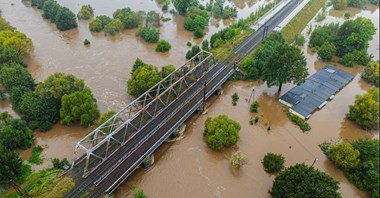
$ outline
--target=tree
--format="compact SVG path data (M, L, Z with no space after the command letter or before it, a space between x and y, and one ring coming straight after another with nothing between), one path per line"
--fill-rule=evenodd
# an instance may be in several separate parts
M349 0L349 6L359 8L364 8L367 2L367 0Z
M267 83L268 87L275 86L279 86L279 93L281 90L283 83L288 83L293 82L291 83L299 84L303 82L308 75L308 72L306 66L306 59L302 51L298 48L285 43L283 43L276 46L272 54L269 58L270 61L265 62L267 63L263 68L263 76Z
M133 65L131 74L133 74L133 72L134 72L139 68L145 65L146 65L141 59L137 58L134 63L134 65Z
M331 177L325 173L304 164L295 164L297 165L291 166L283 171L275 178L273 185L271 194L274 198L299 197L311 197L315 198L320 197L342 197L338 191L339 187L338 182Z
M264 157L262 161L263 167L264 165L264 170L268 173L276 173L284 169L285 158L280 154L271 153L267 153Z
M201 50L199 46L195 45L193 45L191 49L192 50L189 50L186 54L186 59L190 59L200 52Z
M363 73L361 75L362 79L363 79L368 82L378 87L380 86L379 77L379 62L370 62L365 68Z
M55 22L55 19L57 15L58 11L61 7L55 0L47 0L43 5L43 15L42 13L43 18L48 19L49 19L53 22Z
M370 4L371 3L374 5L379 6L379 0L370 0Z
M338 37L338 33L340 28L340 25L337 23L330 23L330 24L318 27L315 28L310 37L309 46L311 47L315 47L317 48L322 46L325 42L330 42L328 43L334 44Z
M2 67L0 70L0 81L3 86L8 90L10 91L15 87L23 86L32 89L34 86L34 80L31 75L24 67L20 65L15 63L11 63Z
M206 38L202 43L202 48L201 46L202 50L206 51L210 51L209 44L209 42Z
M198 1L196 0L173 0L173 4L176 9L180 15L185 15L187 11L188 8L193 7L198 5Z
M55 19L56 26L58 30L63 31L69 30L77 27L77 23L75 14L69 9L65 7L60 7L57 12Z
M16 63L23 66L26 66L23 61L23 59L22 57L15 49L7 47L4 47L0 45L0 70L3 64L12 63Z
M160 74L155 66L151 65L144 65L143 67L139 67L136 71L133 72L132 77L132 78L127 81L128 93L128 94L132 96L137 97L152 87L161 80L161 78Z
M373 163L375 170L378 170L379 168L379 143L379 139L359 139L352 142L351 143L352 147L360 152L360 161L363 162L370 161Z
M240 137L239 134L241 127L239 123L231 119L230 119L225 115L220 115L213 118L209 117L206 119L205 124L204 136L209 147L215 150L220 151L227 147L230 147L236 144Z
M188 9L184 23L184 27L186 30L194 32L195 31L202 31L202 34L204 29L208 24L209 20L209 16L207 11L205 10L203 10L198 7L192 7Z
M165 40L159 40L158 42L155 50L158 52L166 52L170 50L171 48L171 46L169 42Z
M360 162L360 152L357 150L353 148L351 144L346 142L342 142L342 143L336 145L329 148L328 152L328 156L337 166L342 168L345 169L351 169L357 167Z
M103 30L106 25L110 23L112 19L110 17L103 15L99 16L97 16L96 19L90 22L89 27L90 31L95 32L99 32ZM123 26L124 28L124 23Z
M371 88L366 94L356 96L356 99L354 105L350 105L349 107L349 111L346 115L347 118L353 121L354 121L363 128L366 129L374 129L378 128L379 120L379 90L375 88Z
M170 64L168 65L167 65L163 67L162 68L161 74L162 78L164 78L171 74L172 72L176 70L176 67L174 65Z
M10 23L3 18L0 17L0 31L8 30L11 31L15 31L16 29L16 28L10 25Z
M7 184L12 180L14 180L22 174L22 160L20 156L19 156L17 152L9 150L4 147L0 144L0 184Z
M119 20L123 22L125 28L129 29L138 27L139 24L141 24L142 20L141 16L137 13L133 11L129 8L121 8L123 9L118 9L113 13L113 17L116 19L121 19Z
M24 55L32 52L34 47L33 46L32 40L29 38L24 34L20 32L15 31L3 30L5 31L0 31L0 46L8 48L11 48L17 51L19 54Z
M47 77L43 82L38 84L36 87L35 93L40 97L44 99L47 99L54 100L58 103L60 103L61 99L64 95L73 93L77 91L82 91L85 87L84 81L70 74L66 74L59 72L57 72Z
M133 195L134 198L148 198L144 193L142 189L138 189Z
M23 119L28 122L30 129L34 129L38 128L41 131L46 131L52 128L52 125L57 122L58 122L59 118L59 105L54 100L48 99L42 99L32 92L28 92L23 95L18 109Z
M12 89L10 93L10 101L14 110L19 111L20 109L20 104L22 100L22 97L24 94L32 92L32 91L29 87L21 86L17 86Z
M230 158L230 164L233 169L240 169L241 166L245 164L246 160L246 156L239 151L238 151L234 153L233 153Z
M145 41L152 43L157 43L159 40L159 33L158 29L151 27L146 26L144 27L140 30L139 29L139 34L142 36Z
M18 119L11 119L5 123L0 125L0 144L2 144L5 148L9 149L13 149L17 148L26 149L31 147L33 143L33 136L32 131L28 128L27 124L24 120Z
M305 37L301 34L297 34L295 37L294 41L296 45L301 46L303 46L306 41Z
M94 16L94 12L93 8L89 5L83 5L77 15L78 19L84 19L86 20L92 18Z
M99 116L99 111L97 108L96 100L93 96L89 88L85 88L81 91L77 91L73 93L63 96L61 101L60 116L62 120L61 121L63 124L70 125L75 122L79 122L82 127L87 127L93 124Z
M355 56L351 53L346 53L348 54L344 54L339 61L339 63L340 63L345 66L349 67L353 67L355 64Z
M331 60L336 53L336 48L333 43L332 45L330 42L325 42L318 50L318 55L322 60L326 61Z
M113 19L105 26L104 30L106 34L114 35L123 30L124 26L122 22L118 19Z
M100 119L98 121L98 126L102 125L104 123L114 116L117 113L114 111L109 111L105 113L100 117ZM111 126L106 126L108 125L104 126L103 125L102 131L106 133L109 133L111 130ZM120 118L116 118L114 121L116 122L121 120Z

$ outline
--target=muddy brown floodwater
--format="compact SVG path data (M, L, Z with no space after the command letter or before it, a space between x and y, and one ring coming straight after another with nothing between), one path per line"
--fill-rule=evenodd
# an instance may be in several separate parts
M277 87L268 88L264 82L228 82L223 86L224 92L221 96L214 96L208 102L209 112L205 115L194 115L188 121L184 140L172 143L164 143L155 153L156 164L147 171L137 170L120 186L116 193L117 197L132 197L131 183L142 189L150 197L269 197L268 191L271 187L275 176L266 174L261 165L262 158L268 152L282 153L286 158L286 166L301 163L312 164L316 158L315 167L331 175L340 182L341 190L344 197L368 197L366 193L359 190L347 181L341 172L328 161L318 147L318 144L332 139L336 140L341 138L351 140L364 137L378 137L378 133L368 133L344 118L350 104L354 103L355 95L364 93L371 86L361 80L359 74L363 68L345 68L334 62L326 63L317 60L317 55L312 53L305 45L303 49L307 58L309 72L313 73L327 64L332 64L355 75L355 79L321 110L313 114L309 122L312 128L308 134L304 134L288 120L284 112L284 106L278 102ZM91 34L88 29L88 21L79 21L79 28L61 33L49 21L42 19L40 10L30 7L29 3L16 0L0 0L0 7L3 16L20 31L26 33L33 41L36 50L27 60L29 70L39 82L54 72L70 73L85 80L97 99L102 113L108 109L118 110L130 101L125 89L125 82L130 76L131 67L134 61L138 57L149 63L160 66L171 64L179 66L185 61L184 55L188 49L186 42L200 43L202 40L194 40L191 33L184 30L183 25L184 17L163 14L173 20L161 24L159 36L173 44L170 53L161 54L154 51L154 45L145 42L135 36L136 30L126 30L114 37L106 37L101 33ZM203 123L208 116L214 116L224 114L242 123L241 138L236 147L220 152L215 152L209 149L203 139ZM43 153L44 158L63 157L71 158L75 143L89 131L78 126L67 127L57 124L51 131L44 133L35 133L36 143L47 147ZM134 10L153 10L162 13L160 7L155 1L145 0L116 0L112 1L88 0L77 1L67 0L57 0L61 4L70 8L75 13L80 9L81 5L88 4L95 8L95 15L111 15L117 8L130 7ZM244 18L269 1L233 0L225 4L236 6L239 11L238 18ZM237 149L242 151L247 157L247 163L236 173L229 168L229 156ZM367 11L350 10L352 17L363 16L370 18L379 29L379 8L371 5ZM256 89L254 98L260 101L260 114L250 114L248 100L253 85ZM378 60L379 31L378 29L374 38L370 43L369 51ZM211 34L230 22L227 21L217 21L212 23L205 38L209 38ZM328 17L322 23L343 21L341 12L330 11ZM236 92L241 97L236 107L231 105L231 95ZM261 116L258 125L249 126L249 119L257 115ZM0 102L1 111L12 109L8 102ZM48 159L43 165L32 167L36 170L50 166ZM82 42L86 38L91 41L91 47L85 47ZM286 83L283 88L282 94L294 86ZM25 160L30 154L30 150L20 152ZM271 124L271 130L267 131L266 123Z

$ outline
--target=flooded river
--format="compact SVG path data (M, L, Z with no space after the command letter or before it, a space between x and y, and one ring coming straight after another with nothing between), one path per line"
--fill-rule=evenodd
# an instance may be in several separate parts
M324 171L340 181L341 191L344 197L367 197L366 193L360 191L346 180L341 172L336 169L325 157L317 145L325 141L342 138L351 140L363 137L379 136L364 131L344 118L349 105L353 103L356 94L364 93L371 86L361 80L359 74L363 68L345 68L336 63L329 63L356 75L352 82L321 110L313 114L309 122L312 128L308 134L304 134L288 120L284 112L284 106L277 101L278 96L277 87L268 88L264 82L228 82L223 86L224 92L221 96L215 96L208 101L209 106L207 115L195 115L188 121L184 140L172 143L165 143L155 153L156 164L147 171L139 170L132 174L120 187L116 193L118 197L132 197L130 185L133 184L140 188L150 197L269 197L268 192L275 176L265 173L261 164L262 157L268 152L282 153L286 158L286 166L304 162L311 165L315 159L319 159L313 166ZM42 19L40 10L30 7L29 3L16 0L0 0L1 15L20 31L26 33L33 41L36 50L27 60L29 70L37 81L41 81L49 75L58 71L72 74L85 80L97 99L102 112L109 109L118 110L132 99L126 95L126 81L129 77L133 62L138 57L148 63L160 66L171 64L179 66L185 61L185 54L188 49L187 41L200 44L201 40L194 40L191 33L183 29L183 17L164 13L164 17L171 17L171 21L163 23L160 28L160 37L172 43L172 48L168 54L155 53L154 46L135 36L136 30L126 30L114 37L107 37L102 33L91 33L88 29L88 21L79 21L79 28L61 33L49 21ZM203 123L208 116L214 116L224 114L242 123L241 138L236 147L222 152L210 151L203 139ZM67 127L57 124L51 131L44 133L35 133L36 143L47 147L43 154L46 159L55 157L71 159L75 143L89 131L78 126ZM90 1L57 0L61 4L68 7L76 14L82 5L89 4L95 8L95 15L111 15L117 8L130 7L134 10L153 10L162 13L157 1L145 0L137 0ZM228 3L238 7L240 18L244 18L268 1L233 0ZM247 101L251 93L252 86L256 90L254 98L260 101L260 122L256 125L249 125L250 118L258 115L249 113L249 105ZM229 156L237 149L242 151L247 157L247 163L236 173L229 168ZM317 60L317 55L309 51L305 45L302 49L307 57L309 72L313 73L327 64ZM370 18L379 29L379 8L369 7L369 10L363 11L351 9L351 16L364 16ZM379 30L370 43L369 51L378 60ZM228 21L218 21L208 28L207 39L214 32L228 24ZM332 10L324 22L341 22L343 14ZM236 92L241 97L236 107L231 105L231 95ZM9 104L2 102L0 106L1 111L10 110ZM85 47L82 41L87 38L91 41L91 47ZM39 169L50 166L48 159L43 165L35 168ZM284 85L282 94L288 90L294 85ZM31 150L22 152L23 157L27 158ZM271 124L271 130L267 131L266 123Z

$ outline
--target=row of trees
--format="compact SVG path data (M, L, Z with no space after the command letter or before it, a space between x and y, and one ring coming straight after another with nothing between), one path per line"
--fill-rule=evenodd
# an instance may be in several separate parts
M367 54L367 50L369 46L368 42L372 39L376 29L371 20L363 17L359 17L354 20L347 20L341 25L333 23L316 28L313 32L310 38L309 46L314 48L317 50L319 57L323 60L331 60L335 55L341 58L340 62L347 66L352 66L355 64L367 65L370 60L371 60L371 56Z
M43 15L42 13L43 18L48 19L52 22L56 24L57 29L61 31L69 30L77 27L77 22L75 14L69 9L66 7L60 5L54 0L31 0L31 5L43 10Z
M360 189L367 191L371 194L371 197L379 197L379 184L380 180L379 167L379 139L359 139L351 142L342 142L338 144L334 145L322 144L321 148L330 160L338 167L343 171L346 177Z
M132 73L132 77L127 81L128 93L128 94L132 96L137 97L144 93L176 69L173 65L169 65L162 67L162 71L158 71L158 69L155 65L145 64L142 60L137 58L133 66Z
M349 7L364 8L367 3L370 3L374 5L379 5L379 0L332 0L332 2L334 9L339 10L343 10L347 8L349 5Z

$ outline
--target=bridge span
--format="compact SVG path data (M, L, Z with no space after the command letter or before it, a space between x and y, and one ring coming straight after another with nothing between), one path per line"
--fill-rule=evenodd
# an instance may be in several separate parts
M250 54L275 27L295 9L302 0L291 0L271 18L233 50L229 57L218 63L211 53L204 51L200 52L149 90L121 110L111 118L86 136L76 144L73 162L71 169L68 173L73 177L76 185L65 197L79 197L83 196L96 197L111 193L149 156L181 125L199 108L204 104L206 100L234 74L236 63L240 62L246 55Z

